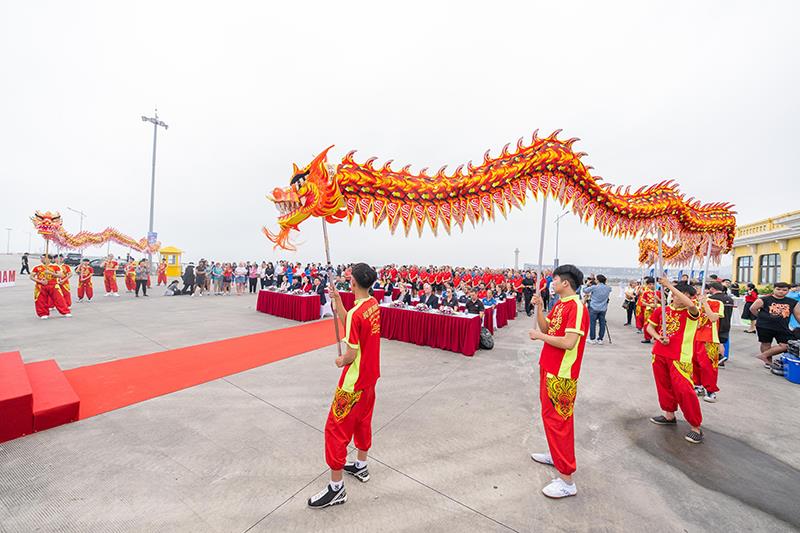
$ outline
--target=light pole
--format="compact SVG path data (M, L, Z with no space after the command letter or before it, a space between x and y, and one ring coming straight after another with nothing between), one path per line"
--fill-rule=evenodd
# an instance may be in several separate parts
M515 257L514 270L518 270L518 263L520 250L517 248L516 247L514 251Z
M158 127L161 126L166 130L168 129L168 125L158 119L157 109L156 107L154 117L141 116L142 122L149 122L153 124L154 128L152 160L151 181L150 211L149 222L149 229L147 239L149 245L154 236L153 237L154 208L154 196L155 178L156 158L157 136ZM152 270L152 254L148 249L148 268Z
M10 236L12 229L13 228L5 228L7 232L7 255L10 255Z
M87 215L81 211L74 209L70 207L67 207L67 209L79 215L80 217L80 223L79 232L82 232L82 226L83 220Z
M566 210L558 216L555 221L556 227L555 253L554 268L557 268L559 265L559 234L560 220L570 211Z

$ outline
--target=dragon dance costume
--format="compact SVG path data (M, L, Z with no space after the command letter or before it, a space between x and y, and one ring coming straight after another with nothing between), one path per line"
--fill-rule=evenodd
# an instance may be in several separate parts
M649 340L652 338L647 331L646 325L647 325L655 307L660 300L661 296L660 291L656 291L652 289L645 287L642 291L637 301L635 314L636 318L636 324L637 328L643 331L645 340Z
M71 266L61 263L52 266L58 269L61 276L58 279L58 283L62 296L67 307L71 307L72 304L70 279L72 274Z
M356 350L357 354L353 362L343 368L325 426L325 450L326 462L332 471L342 470L345 465L347 453L347 447L352 439L359 450L367 451L371 448L372 436L371 425L375 399L375 385L380 375L380 308L375 298L370 297L355 301L354 307L347 313L344 340L349 347Z
M574 446L574 404L577 392L577 385L589 324L589 313L577 294L559 300L547 316L548 327L547 334L562 337L569 333L575 333L579 335L578 343L570 350L559 349L544 343L540 357L540 390L541 412L544 429L554 466L562 475L571 475L576 469Z
M55 307L61 315L65 315L70 313L70 309L65 302L58 281L58 277L61 271L54 268L58 265L44 264L40 264L33 268L31 274L33 278L37 281L34 286L34 296L35 310L38 317L45 317L49 316L51 307Z
M166 270L167 266L165 262L161 262L158 266L157 273L157 286L163 284L167 286L168 282L166 274Z
M105 290L107 294L110 293L114 294L118 292L116 277L116 271L119 263L115 260L106 260L104 263L104 280Z
M688 308L677 308L670 304L666 309L666 333L669 343L665 345L659 342L654 343L652 353L652 366L660 407L664 412L674 413L679 406L687 422L694 427L699 427L703 421L699 402L692 379L695 335L698 325L699 315L691 315ZM661 307L657 307L649 318L648 322L656 331L660 328L662 312Z
M133 292L136 286L135 269L136 268L135 263L132 261L126 264L124 268L124 272L125 274L124 278L126 290L129 292Z
M720 351L719 334L719 321L711 322L701 307L695 336L693 362L693 381L695 385L702 385L708 393L715 393L719 391L718 383L718 368ZM723 303L718 300L708 299L708 304L712 312L718 315L723 315Z
M85 296L87 300L91 300L93 297L93 288L92 281L93 271L92 267L87 264L83 264L77 267L78 279L77 295L80 302Z

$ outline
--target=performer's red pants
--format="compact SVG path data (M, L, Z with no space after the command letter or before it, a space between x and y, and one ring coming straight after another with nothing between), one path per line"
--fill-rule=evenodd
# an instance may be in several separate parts
M680 408L687 422L694 427L699 427L703 421L699 401L691 380L692 364L688 363L683 364L659 355L654 355L652 363L653 372L660 406L663 411L674 413ZM679 369L682 364L683 368Z
M640 330L642 330L645 328L643 311L639 311L635 312L635 318L636 328Z
M359 450L366 451L370 450L372 438L371 425L375 399L375 392L374 387L362 391L359 399L348 410L346 401L340 401L338 390L328 417L325 428L325 450L326 462L331 470L342 470L345 464L347 453L347 447L352 439Z
M578 381L565 378L550 377L558 381L549 385L546 371L540 367L540 390L541 412L546 437L555 468L563 475L570 475L576 471L576 462L574 448L574 424L573 411Z
M78 299L83 299L85 295L88 300L91 300L93 296L93 287L91 279L84 282L78 282L77 293Z
M135 277L126 275L125 278L125 286L128 291L132 291L135 290L136 283L135 281Z
M104 279L105 289L106 293L117 293L118 289L116 279L116 273L113 271L104 271Z
M719 343L695 341L694 345L693 364L693 371L692 380L695 385L699 384L705 388L707 392L712 393L719 391L718 382Z
M57 285L43 285L39 284L35 293L35 308L37 316L49 316L51 307L55 307L61 315L70 313L70 309L66 304L60 290Z
M157 285L161 285L162 284L167 285L168 284L167 277L165 273L159 273L157 279Z
M71 307L72 303L71 293L71 289L70 288L63 285L60 285L61 293L64 301L67 307Z

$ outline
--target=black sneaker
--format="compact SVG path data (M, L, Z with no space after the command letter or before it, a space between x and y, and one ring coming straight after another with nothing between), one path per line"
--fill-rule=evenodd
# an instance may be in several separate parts
M704 387L702 386L695 386L694 389L696 393L699 397L703 397L706 395L706 391Z
M685 435L685 439L689 442L694 444L698 444L703 442L703 433L700 429L699 433L694 431L695 430L691 430Z
M641 343L646 344L651 344L651 340L647 339L645 339L641 341Z
M651 422L658 425L677 425L677 418L669 419L662 415L658 415L660 416L655 416L650 418Z
M351 462L345 463L344 470L345 472L353 476L357 479L363 483L369 481L370 477L367 466L361 467L363 468L358 468L356 464Z
M344 485L338 490L333 489L330 484L327 484L325 489L308 499L308 506L315 509L319 509L340 504L344 504L347 500L347 496Z

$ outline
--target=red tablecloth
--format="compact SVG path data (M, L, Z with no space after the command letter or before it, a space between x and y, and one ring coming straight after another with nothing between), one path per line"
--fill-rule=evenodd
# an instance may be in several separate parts
M309 295L299 295L289 294L266 290L261 290L258 295L256 310L265 313L285 318L301 321L308 321L320 319L321 302L319 296L315 294Z
M392 298L392 301L397 300L397 299L400 294L400 289L398 288L393 288L391 300Z
M484 309L484 322L483 326L487 328L490 333L494 334L494 322L493 318L495 309L490 307Z
M517 304L516 299L512 298L505 299L506 313L506 318L509 320L515 320L517 313Z
M385 296L385 290L381 289L374 289L373 291L373 295L379 304L382 302Z
M342 301L344 307L346 311L348 311L353 308L355 300L354 293L349 291L339 291Z
M502 328L507 326L508 322L507 315L506 306L505 302L499 302L495 308L497 328Z
M429 346L472 356L478 348L480 340L480 319L477 315L465 316L447 316L436 313L420 312L408 309L395 308L388 306L381 306L381 337L389 339L412 343L423 346Z

